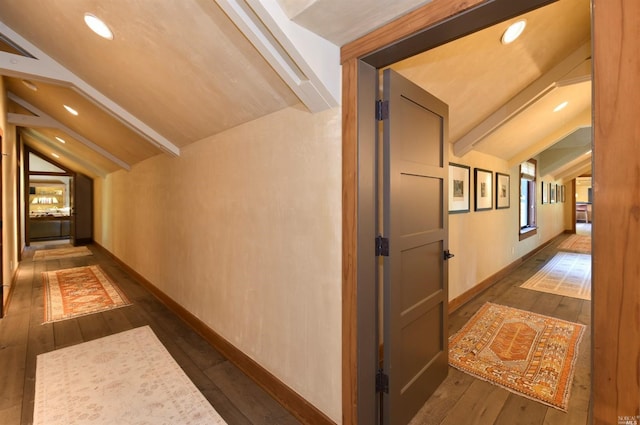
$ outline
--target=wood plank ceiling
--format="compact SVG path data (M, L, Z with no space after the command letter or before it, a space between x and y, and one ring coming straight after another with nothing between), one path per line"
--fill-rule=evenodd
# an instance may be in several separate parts
M163 153L174 155L183 147L243 123L301 102L295 94L214 0L150 2L53 2L46 0L3 0L0 4L0 33L23 52L18 69L36 69L28 80L38 89L34 92L22 82L28 76L11 68L19 51L5 44L0 50L0 63L10 101L11 122L22 127L25 140L44 153L55 151L76 168L93 177L128 168L149 157ZM588 0L562 0L525 15L528 25L522 37L511 45L500 45L499 38L506 25L497 25L395 64L394 68L450 105L450 134L454 152L461 155L472 149L503 158L513 165L545 150L564 138L590 126L590 13ZM278 0L285 13L293 21L340 46L421 5L425 0L382 0L373 4L368 0L355 0L346 4L341 0ZM572 137L575 155L564 155L564 168L550 169L562 179L590 171L590 161L582 167L566 167L567 162L582 160L592 141L584 137ZM95 36L82 21L86 11L105 19L115 35L111 42ZM570 105L556 116L548 111L565 98ZM61 106L68 103L81 113L72 117ZM56 135L68 143L57 143Z

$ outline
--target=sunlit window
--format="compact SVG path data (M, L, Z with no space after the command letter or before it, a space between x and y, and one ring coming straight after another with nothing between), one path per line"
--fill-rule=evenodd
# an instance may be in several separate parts
M536 170L537 162L532 159L520 164L520 201L519 205L520 215L519 225L520 241L537 233L536 216Z

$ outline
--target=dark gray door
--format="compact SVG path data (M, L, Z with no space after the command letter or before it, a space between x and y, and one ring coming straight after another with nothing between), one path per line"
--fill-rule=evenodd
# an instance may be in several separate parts
M86 244L92 242L93 218L93 183L92 179L82 174L78 173L74 177L73 194L73 220L72 231L74 244Z
M384 372L388 377L388 393L383 393L383 424L399 425L408 423L448 374L448 334L447 330L448 276L444 252L448 250L447 190L448 155L446 142L448 106L392 70L384 70L383 98L388 108L388 118L383 119L383 230L389 241L389 254L383 265L383 320Z

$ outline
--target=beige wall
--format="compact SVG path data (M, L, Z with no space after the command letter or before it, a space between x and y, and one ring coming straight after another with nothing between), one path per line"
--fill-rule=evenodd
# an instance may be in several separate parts
M6 119L7 115L7 103L4 79L0 77L0 113L0 126L3 132L1 149L2 155L2 247L3 275L4 295L3 305L9 293L18 264L18 223L16 211L17 199L17 154L15 134L15 126L8 124Z
M473 151L460 158L451 153L448 161L470 166L471 182L470 213L449 214L449 249L455 256L449 263L449 299L453 300L539 246L561 233L566 227L564 212L567 203L541 205L541 197L538 191L537 223L538 227L537 234L519 242L519 166L509 168L507 161L479 152ZM510 208L497 210L494 202L494 210L474 212L473 187L475 167L489 170L494 173L493 182L495 192L495 172L510 174ZM553 181L549 176L538 176L537 185L542 181L549 182ZM553 180L554 185L561 182Z
M329 416L337 423L341 423L341 125L339 109L313 115L298 108L289 108L185 147L180 157L158 156L134 166L130 172L117 172L95 182L95 240L102 245Z
M95 239L121 259L337 422L341 423L341 295L340 110L311 114L292 107L184 148L181 157L158 156L135 166L130 172L117 172L95 182ZM538 205L538 235L518 242L519 169L498 158L473 151L462 158L450 157L450 161L470 165L473 182L473 167L511 174L511 205L510 209L474 212L471 198L471 213L450 215L450 249L456 256L450 263L450 300L457 297L566 229L564 204Z

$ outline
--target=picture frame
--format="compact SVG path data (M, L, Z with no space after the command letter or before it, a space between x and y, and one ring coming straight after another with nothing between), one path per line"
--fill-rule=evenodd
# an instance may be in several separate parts
M541 187L541 204L545 204L549 203L549 186L543 181L542 180Z
M550 192L550 201L549 201L551 204L556 203L556 187L557 185L550 183L549 182Z
M565 201L565 185L561 185L560 187L561 193L560 200L563 204Z
M448 210L450 214L465 213L470 212L470 167L461 164L449 163L449 197Z
M475 211L491 210L493 207L493 172L489 170L477 168L474 168L475 192L474 190Z
M510 208L510 175L504 173L496 172L496 177L495 200L496 209L506 209Z

